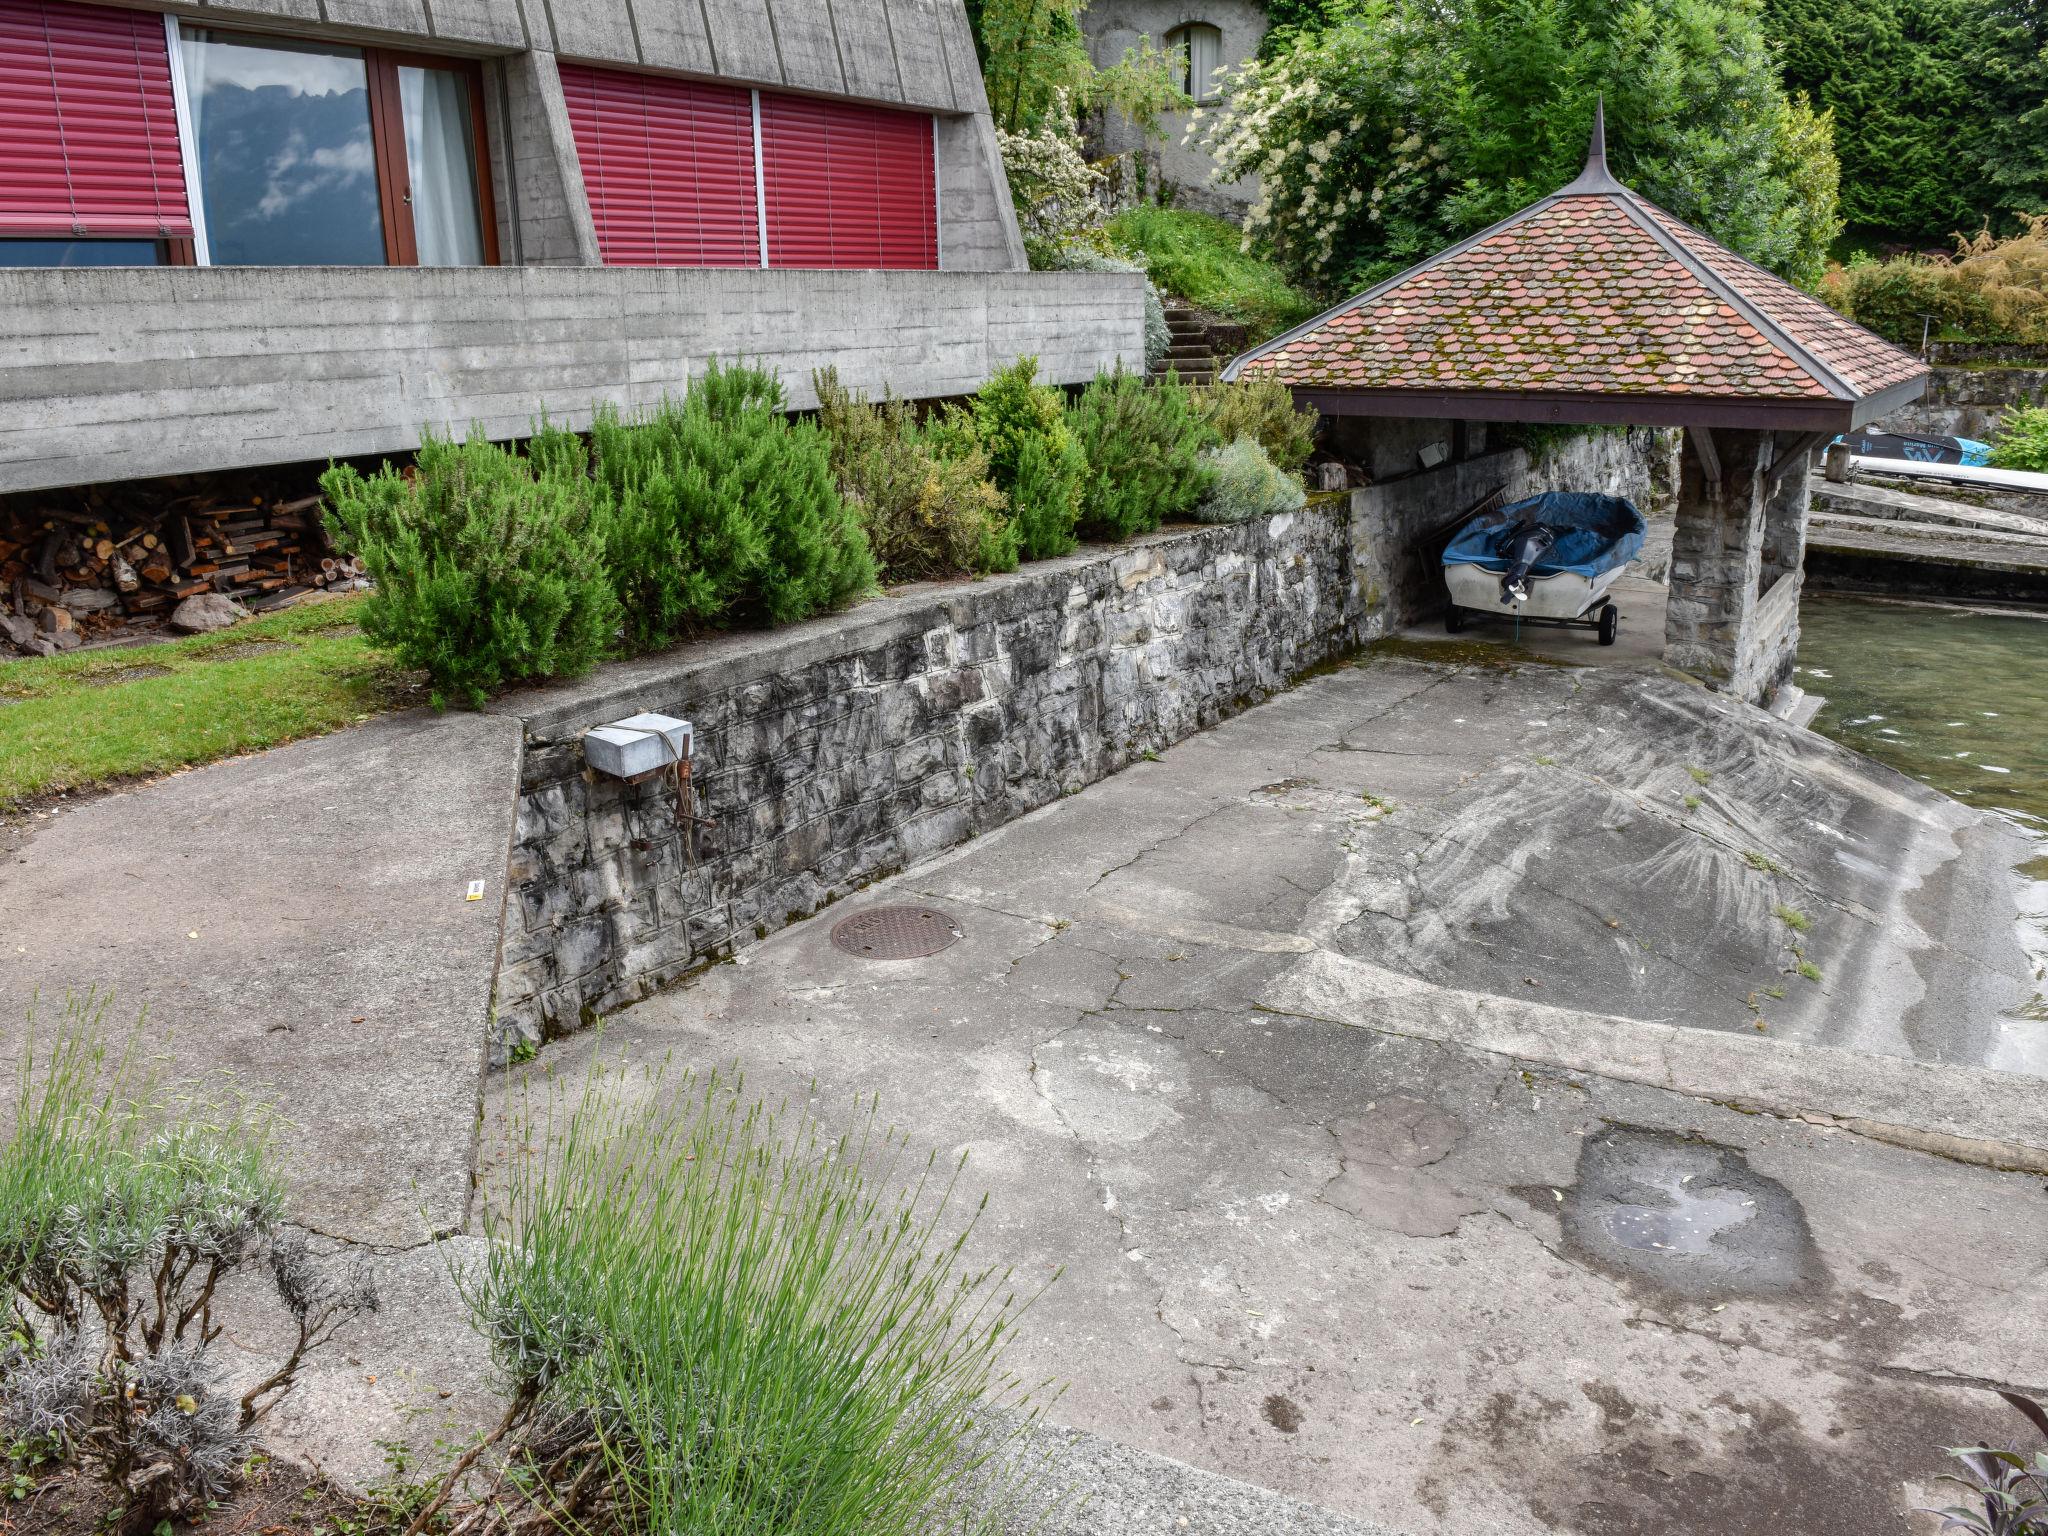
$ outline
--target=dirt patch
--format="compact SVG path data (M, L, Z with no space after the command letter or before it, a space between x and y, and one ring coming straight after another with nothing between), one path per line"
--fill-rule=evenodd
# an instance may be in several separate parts
M171 675L173 669L158 664L140 664L90 675L79 679L85 686L98 687L107 687L155 677Z
M245 640L227 643L217 648L210 648L192 653L193 660L213 661L237 659L277 653L292 648L288 642L265 640Z
M1298 1432L1305 1418L1301 1408L1285 1395L1276 1394L1265 1397L1262 1407L1262 1414L1267 1423L1282 1433L1291 1435Z
M166 1523L158 1531L183 1536L201 1531L213 1536L327 1536L339 1531L374 1536L401 1530L405 1522L388 1509L344 1493L293 1464L260 1459L254 1474L207 1512L203 1523ZM9 1536L72 1536L100 1529L113 1503L99 1483L69 1468L38 1480L24 1496L0 1508L0 1531Z

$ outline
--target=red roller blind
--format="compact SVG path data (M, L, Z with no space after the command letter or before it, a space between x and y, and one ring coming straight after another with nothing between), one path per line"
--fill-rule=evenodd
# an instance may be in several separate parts
M933 119L927 114L762 92L760 104L769 265L779 267L936 269L938 252Z
M189 237L192 231L180 154L167 40L161 15L45 0L0 0L0 233L78 233L104 236Z
M560 73L603 261L608 265L757 266L760 259L750 92L742 89L563 64Z

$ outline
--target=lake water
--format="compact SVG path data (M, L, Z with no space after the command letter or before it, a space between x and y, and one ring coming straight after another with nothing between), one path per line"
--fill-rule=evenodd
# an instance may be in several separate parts
M2017 917L2022 945L2033 958L2039 992L2022 1014L2048 1021L2048 616L1815 595L1802 602L1798 684L1827 699L1812 728L1970 804L2003 814L2030 834L2038 851L2016 874Z

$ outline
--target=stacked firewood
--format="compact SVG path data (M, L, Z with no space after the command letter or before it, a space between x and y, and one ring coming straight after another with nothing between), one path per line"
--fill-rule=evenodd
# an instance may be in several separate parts
M109 487L13 497L0 509L0 632L20 649L43 653L72 648L89 637L168 621L186 599L209 593L225 595L255 613L287 606L322 590L356 586L362 563L335 552L325 532L318 494L287 498L209 488L171 495L161 483L153 487Z

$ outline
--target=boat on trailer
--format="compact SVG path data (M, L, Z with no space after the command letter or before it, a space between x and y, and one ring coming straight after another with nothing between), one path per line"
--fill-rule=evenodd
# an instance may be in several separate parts
M1602 646L1615 643L1620 613L1607 594L1643 546L1647 526L1638 508L1626 498L1591 492L1552 491L1479 512L1458 527L1443 551L1442 564L1449 597L1445 627L1454 634L1484 615L1512 618L1519 622L1595 629Z

